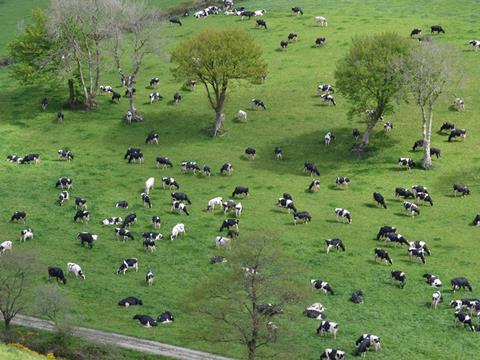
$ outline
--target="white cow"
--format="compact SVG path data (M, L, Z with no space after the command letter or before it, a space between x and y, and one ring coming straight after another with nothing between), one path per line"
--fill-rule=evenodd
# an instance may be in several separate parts
M239 110L236 115L236 119L241 122L243 122L247 121L247 113L243 110Z
M11 251L12 249L13 244L12 241L5 241L0 244L0 255L1 255L8 251Z
M240 217L243 210L243 207L241 203L240 202L235 205L235 213L237 218L239 218Z
M27 229L22 230L20 234L20 241L25 241L29 239L33 239L34 235L33 234L33 230L31 228L27 228Z
M172 230L171 237L170 237L172 241L178 237L179 235L183 235L186 233L185 229L185 225L181 223L179 223L174 226Z
M328 25L327 20L325 17L321 16L316 16L314 19L315 23L319 24L321 26L326 26Z
M153 190L155 182L155 181L154 177L151 177L147 179L145 183L145 193L148 195L151 190Z
M223 198L221 197L215 197L208 202L207 211L213 211L216 205L217 206L221 206L223 201Z
M455 98L453 102L453 105L459 110L464 110L465 108L464 104L464 100L460 98Z
M68 262L67 265L68 272L72 272L77 278L80 277L81 279L85 279L85 275L82 270L80 266L77 264L72 262Z
M215 247L226 247L224 248L230 249L231 245L231 241L232 239L227 237L217 236L215 239L214 243Z
M266 14L266 10L262 9L260 10L256 10L255 9L254 14L255 18L257 16L262 16Z

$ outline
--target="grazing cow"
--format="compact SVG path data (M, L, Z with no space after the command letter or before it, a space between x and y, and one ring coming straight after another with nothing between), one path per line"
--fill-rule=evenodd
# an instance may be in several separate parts
M60 149L57 152L59 159L65 159L69 161L73 160L74 158L74 156L72 152L68 150Z
M388 209L387 208L383 195L379 192L374 192L373 194L373 198L375 202L379 205L381 205L384 209Z
M97 240L98 239L98 235L89 233L90 232L79 232L76 237L76 239L81 241L81 245L83 245L86 243L90 249L93 248L93 242Z
M431 147L430 150L430 155L431 157L435 156L437 159L441 157L441 150L437 148Z
M440 279L436 276L428 273L423 274L423 277L426 278L426 281L431 287L438 288L442 287L442 283Z
M431 307L435 309L436 309L438 305L442 300L442 296L440 291L436 291L432 294L432 298Z
M68 262L70 263L67 263L67 268L69 273L73 273L77 278L79 277L84 280L85 279L85 275L82 270L80 266L77 264L72 262Z
M239 224L239 219L225 219L222 223L222 224L219 231L223 231L224 228L229 229L233 227L238 230Z
M330 145L331 141L335 140L335 136L331 132L327 132L324 137L325 146L326 145Z
M180 192L172 192L171 195L172 201L175 200L181 202L186 202L190 205L192 204L190 200L187 195L187 194Z
M415 151L419 148L423 148L424 144L424 142L421 138L420 140L415 141L414 146L413 144L412 151L416 152Z
M124 156L125 161L130 155L131 155L135 153L140 153L142 149L138 148L129 147L126 152Z
M42 110L46 110L47 107L49 102L47 98L45 96L41 101L41 106Z
M110 92L110 94L113 90L112 86L106 85L100 85L99 87L100 91L105 93Z
M259 314L270 317L277 315L283 314L283 309L278 305L273 304L269 303L270 304L259 304L256 306L256 310Z
M178 25L182 26L182 24L179 18L177 17L173 17L169 19L169 22L172 24L178 24Z
M25 242L26 240L33 239L34 236L33 231L31 228L26 228L28 229L21 230L20 235L20 241Z
M350 224L352 223L352 219L349 211L345 209L341 208L335 208L335 213L337 221L340 219L340 218L345 220Z
M122 225L122 227L129 227L132 223L137 222L137 217L136 213L131 213L126 216L124 221Z
M143 242L144 249L153 253L155 250L156 252L156 245L155 240L149 239L145 239Z
M117 273L118 274L122 273L124 276L128 269L135 269L136 272L138 272L138 260L135 258L128 258L123 261L117 270L116 274Z
M455 129L453 130L452 130L448 138L448 142L451 142L453 138L459 137L463 140L465 140L466 136L466 129Z
M294 225L296 225L298 222L307 223L311 222L311 215L306 211L294 211L293 216L294 221Z
M355 128L354 130L353 128L352 135L355 140L359 140L357 139L359 138L361 134L358 128Z
M284 198L283 197L278 199L277 204L279 207L287 209L289 214L290 214L291 209L292 210L297 213L297 209L294 204L293 200Z
M148 144L159 144L159 135L156 133L152 133L154 132L147 134L146 141L144 141Z
M411 31L410 36L411 37L412 37L416 35L421 35L422 30L418 28L415 28Z
M224 247L228 249L230 249L232 239L227 237L217 236L214 241L214 246L218 248L220 247Z
M415 198L414 193L409 190L405 188L401 188L397 187L395 190L395 197L403 197L404 199L413 198L411 199Z
M288 37L288 41L295 41L295 43L298 39L298 35L295 33L289 33Z
M61 269L57 267L48 267L48 277L49 279L53 277L57 279L57 282L60 281L64 284L68 283L67 282L67 280L63 273L62 269Z
M327 19L325 17L321 16L315 16L314 21L317 25L318 24L323 27L324 26L328 26Z
M174 322L174 315L169 311L167 311L160 314L157 319L157 322L161 324L165 324Z
M376 239L379 240L381 239L379 238L384 238L390 233L396 233L396 227L388 226L382 226L377 234Z
M420 185L413 185L412 188L412 190L415 197L417 193L427 193L428 195L428 188L424 186Z
M7 161L14 163L14 162L17 163L22 163L20 162L24 159L23 158L15 154L11 154L13 155L8 155L7 157Z
M152 223L154 227L154 228L159 229L161 226L161 221L159 216L155 215L153 216L152 217Z
M315 41L315 46L317 47L325 45L326 42L326 38L324 37L317 37Z
M158 169L161 165L163 168L168 167L173 167L173 165L171 161L166 157L157 157L156 160L156 166Z
M387 233L385 239L385 244L389 241L394 243L397 244L401 244L410 245L410 244L404 236L400 234L398 234L394 232L389 232L391 233Z
M213 211L215 208L215 206L222 206L223 198L221 197L216 197L210 200L209 200L206 211Z
M454 324L455 328L458 324L459 323L463 323L465 328L467 325L471 331L474 332L475 332L475 328L472 323L471 317L467 314L464 313L460 311L456 311L454 317Z
M0 255L2 255L8 251L11 251L13 246L13 245L12 241L5 241L0 244Z
M147 179L145 183L145 193L148 195L151 190L153 190L155 182L155 179L152 177L151 177Z
M202 169L202 175L205 176L210 176L211 174L211 170L209 166L205 165L204 165Z
M133 162L135 163L138 162L142 164L144 163L144 156L142 152L135 152L129 155L128 155L127 159L129 164Z
M130 230L123 228L115 228L115 233L117 240L122 239L125 241L129 239L134 241L134 237L130 231Z
M245 197L249 196L249 188L241 186L237 186L232 193L231 197L233 198L239 195L243 195Z
M57 200L57 204L58 202L59 206L62 206L66 200L67 201L69 199L69 195L68 191L62 191L59 195Z
M33 162L36 164L38 164L40 160L40 155L38 154L28 154L19 160L20 164L28 164L32 162Z
M236 115L237 116L235 116L238 121L243 122L247 121L247 112L243 110L239 110Z
M394 280L398 281L400 282L399 286L403 289L406 284L406 275L405 273L401 271L396 270L391 272L391 279Z
M455 129L455 125L452 123L448 122L444 122L441 127L440 130L440 132L451 130L454 130Z
M303 167L304 172L306 172L310 173L311 176L315 175L320 176L320 173L316 165L312 163L307 163L309 162L305 163L304 164L304 169Z
M384 133L387 134L393 129L393 123L389 122L386 122L384 125Z
M230 163L224 163L221 168L220 171L221 174L223 175L225 173L230 176L233 174L234 169L232 164Z
M374 259L376 263L377 259L383 260L385 262L390 264L391 266L393 263L393 261L388 253L384 250L380 248L375 248L374 251Z
M295 6L291 8L292 12L296 15L298 16L299 15L303 15L303 11L300 7L296 6Z
M120 306L128 307L130 306L134 306L138 305L139 306L143 306L143 301L135 297L128 297L119 301L118 304Z
M320 96L324 103L325 102L330 103L336 106L336 102L333 96L327 93L323 94L320 95Z
M173 178L169 177L162 177L162 186L165 190L166 187L169 187L170 189L174 188L177 190L179 189L179 185L177 181Z
M351 301L355 304L362 304L363 302L363 292L360 290L356 290L358 291L353 292L351 297Z
M154 275L155 274L151 271L148 271L146 274L146 283L148 287L149 285L149 287L153 285Z
M317 279L313 279L309 281L311 282L310 283L313 288L317 290L322 290L325 294L330 293L331 295L335 295L333 289L328 282L325 282L321 280Z
M317 86L317 91L320 93L334 93L334 88L330 85L326 84L322 84Z
M157 77L153 78L152 77L149 83L150 88L151 87L155 87L158 86L159 82L159 78Z
M162 100L163 98L159 92L153 92L149 94L150 105L151 104L156 101Z
M454 293L457 289L458 291L461 287L463 289L468 288L470 292L471 290L472 292L472 288L467 278L463 277L458 277L451 280L452 290Z
M431 252L426 243L427 242L421 241L410 241L412 242L408 242L409 248L414 248L422 251L430 256L431 254Z
M456 110L463 110L465 109L464 100L460 98L455 98L453 102L454 107L458 109Z
M313 179L308 188L309 191L311 192L315 192L319 190L320 188L320 180L316 179Z
M182 98L179 92L175 92L173 96L173 100L175 104L178 104L181 100Z
M247 147L245 150L245 153L250 160L254 160L256 156L256 151L255 149L251 147Z
M229 200L222 203L222 205L224 214L225 214L230 211L233 211L235 209L236 203L234 200Z
M421 249L413 248L409 248L408 250L408 254L412 260L413 256L414 257L418 260L419 260L424 264L426 264L426 259L424 253L425 252Z
M163 239L163 235L161 233L151 232L143 232L142 234L142 238L146 239L155 240L153 241L161 240Z
M281 49L286 49L288 45L288 41L284 40L283 39L280 43Z
M189 89L193 91L195 88L197 81L193 80L187 80L184 84L184 88L187 89Z
M118 102L120 101L121 95L120 93L113 91L112 92L112 96L111 100L114 101L116 100Z
M357 339L356 344L357 347L354 355L366 357L366 353L372 345L375 349L375 351L377 351L381 349L381 342L379 337L374 335L368 334L363 334Z
M123 221L124 220L120 217L109 217L111 218L107 218L102 221L101 224L106 225L120 225Z
M336 335L338 330L338 324L334 322L325 321L321 321L320 326L317 328L316 333L322 335L327 334L325 333L330 333L332 334L334 339L336 339Z
M410 158L402 158L402 157L398 159L398 168L404 168L408 170L413 169L411 168L415 167L415 162Z
M430 203L431 206L433 206L433 201L431 197L428 193L418 192L417 191L415 198L417 199L415 200L420 200L424 202L424 203L426 202Z
M322 304L318 303L314 303L308 307L303 311L303 315L307 316L309 318L319 320L323 320L324 318L324 313L326 309L327 308L324 308Z
M457 192L461 194L463 196L470 195L470 191L468 187L466 185L460 184L455 184L453 185L454 195L457 196Z
M87 200L84 198L80 197L76 197L75 200L75 205L76 209L80 209L85 210L87 209Z
M62 123L64 119L64 113L62 111L58 111L60 112L57 112L56 118L58 123Z
M256 26L259 27L264 27L264 29L267 29L267 25L265 20L259 19L257 20L256 21Z
M253 106L262 108L264 110L268 109L267 108L263 101L259 99L252 99L251 101Z
M115 207L120 208L128 209L129 205L127 201L120 201L115 203Z
M80 220L84 223L88 223L89 219L89 212L85 210L80 210L82 209L78 210L77 211L74 217L74 220L76 223L79 219Z
M178 237L179 235L183 235L182 236L186 233L185 229L185 225L181 223L177 223L172 229L171 235L170 237L171 241L172 241Z
M217 264L227 262L226 258L222 256L213 256L210 260L210 264Z
M187 208L185 204L179 201L173 201L172 204L171 210L172 214L174 212L179 213L181 214L182 212L189 216L189 213Z
M335 182L336 186L344 186L348 187L349 186L351 182L349 178L347 177L337 177Z
M345 352L340 350L328 348L321 353L320 358L322 360L324 359L329 360L344 360L345 358Z
M146 193L141 193L140 196L142 200L143 204L145 207L152 208L152 206L150 198L148 194Z
M472 48L476 50L480 48L480 40L471 40L470 39L469 44Z
M344 252L346 250L342 240L337 238L333 239L329 239L325 240L326 252L328 254L331 248L332 249L333 248L339 251L343 251Z
M443 30L442 26L438 25L435 25L431 26L431 34L436 33L434 32L438 33L436 34L443 33L445 34L444 28Z
M193 174L196 174L197 171L200 171L200 168L196 162L188 161L184 161L182 162L181 163L181 171L185 173L189 171L193 172Z
M134 320L138 320L140 324L147 328L156 326L158 325L156 321L151 317L147 315L142 315L136 314L133 318Z
M403 202L403 207L406 213L409 213L412 217L416 215L420 215L420 210L417 205L406 201Z
M283 152L281 148L279 147L275 147L274 151L275 159L278 160L282 160L283 158Z

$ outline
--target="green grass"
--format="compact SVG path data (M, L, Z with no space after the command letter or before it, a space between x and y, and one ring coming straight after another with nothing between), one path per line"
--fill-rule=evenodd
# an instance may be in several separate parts
M419 2L415 1L325 1L305 0L300 3L306 14L302 17L291 16L289 0L244 2L251 8L266 8L269 31L255 29L254 20L241 22L238 17L211 17L203 20L185 19L183 27L165 26L160 35L163 54L148 57L137 82L138 104L146 119L145 124L124 125L120 119L128 107L125 99L113 105L106 96L101 98L98 111L87 113L66 111L64 124L58 126L53 120L65 96L62 89L39 90L33 87L21 87L8 78L6 70L0 72L2 120L0 126L0 154L39 152L42 156L41 165L24 166L0 162L1 240L16 239L23 225L7 223L12 211L24 209L30 214L27 224L35 230L35 240L14 247L35 250L43 266L54 265L64 267L71 260L81 265L88 279L83 282L70 278L66 288L76 304L74 315L82 326L98 328L243 358L244 354L239 346L204 343L196 335L214 330L215 324L197 313L188 313L181 303L194 302L189 289L221 268L208 265L209 258L218 252L211 246L224 215L203 213L209 199L216 196L228 197L235 185L249 186L252 195L243 201L242 236L265 230L276 233L283 250L303 264L294 279L308 286L309 279L321 278L330 282L338 294L332 298L315 293L312 299L326 305L328 318L341 324L337 340L315 336L316 322L300 316L307 303L286 308L287 316L276 319L280 328L289 326L293 333L265 352L270 355L287 345L296 345L291 353L280 352L279 358L314 359L327 346L352 352L355 339L365 331L382 336L383 350L368 356L378 359L471 359L480 351L476 335L453 325L453 311L446 306L451 299L478 296L479 279L475 257L477 230L469 224L479 208L478 171L480 167L478 132L477 80L480 74L478 53L467 50L467 41L478 36L478 19L474 1ZM413 105L400 105L388 118L396 128L386 137L380 126L373 135L370 156L361 160L350 155L352 128L364 125L346 120L347 102L337 94L337 108L321 106L315 91L317 83L332 83L336 61L348 50L352 35L392 30L408 36L412 27L426 27L440 23L448 33L433 38L440 42L450 44L461 52L465 76L461 89L454 89L437 103L435 129L445 120L468 129L469 136L465 142L448 143L443 135L435 133L432 145L443 150L432 171L397 171L396 161L399 156L410 156L419 161L422 153L411 154L411 146L421 135L419 113ZM263 48L270 67L267 80L263 85L232 84L226 106L226 135L215 140L206 136L205 129L214 121L201 87L192 92L182 91L183 101L174 107L166 101L152 105L147 104L148 89L144 88L151 76L160 76L160 92L168 99L182 86L170 75L169 51L180 41L205 28L235 26L248 29ZM140 220L132 229L137 237L149 229L152 214L161 215L165 236L178 221L186 224L187 236L174 242L161 241L155 254L145 254L138 239L124 244L116 241L111 228L101 227L98 221L109 216L124 216L128 212L114 208L115 201L127 199ZM409 261L406 249L390 248L395 264L391 267L373 263L373 247L384 245L373 240L380 225L391 224L410 240L425 240L434 252L425 266ZM153 210L142 209L139 195L146 177L174 176L193 201L190 218L169 214L170 193L157 187L152 194ZM430 188L435 207L422 206L422 214L414 220L402 214L400 201L393 198L393 188L420 183ZM440 276L446 286L453 276L468 276L475 293L454 295L445 288L443 304L435 312L428 307L432 291L420 276L427 271ZM87 197L92 220L90 225L73 224L73 201L60 208L54 204L59 191L52 186L60 175L74 178L73 196ZM215 175L207 179L181 174L178 164L185 159L209 165L217 172L222 163L230 160L236 168L232 178ZM277 210L273 204L284 191L292 194L299 209L311 212L313 219L310 225L293 227L292 217ZM136 313L157 314L167 309L177 314L177 323L152 329L142 329L130 319ZM315 162L321 170L322 189L316 195L304 192L311 179L300 171L305 160ZM147 162L143 165L127 165L122 156L129 145L142 147ZM119 276L113 274L122 259L131 256L139 257L140 272ZM100 234L93 250L82 249L74 237L79 230ZM324 254L323 240L332 237L343 238L348 252ZM144 299L144 308L119 309L116 303L120 298L133 295ZM465 199L453 199L451 189L453 181L469 184L473 194ZM402 290L388 282L392 268L407 272L407 286ZM346 207L353 215L352 226L334 222L333 208ZM76 156L72 163L56 161L56 150L68 146ZM388 211L372 206L372 192L379 191L387 196ZM157 170L153 160L160 155L167 156L176 163L173 169ZM343 192L333 187L335 176L350 176L353 185ZM365 294L365 305L355 306L348 301L351 291L361 288ZM291 31L299 34L299 41L282 52L276 50ZM465 98L466 112L448 111L454 95ZM145 146L144 137L154 129L161 137L159 146ZM252 111L249 101L258 96L269 106L267 111ZM156 284L148 290L144 285L144 274L150 268L156 273ZM248 123L242 124L232 121L237 109L248 110ZM246 161L242 153L247 146L256 147L258 155L255 161ZM313 15L326 15L329 28L314 27ZM331 147L323 146L323 135L330 130L338 137ZM325 35L328 44L322 49L311 48L316 36ZM40 112L38 104L45 93L52 101L48 111ZM273 147L282 146L286 158L280 163L273 159ZM112 71L101 82L117 86L119 81ZM26 15L28 3L23 11L12 10L12 18ZM12 27L1 33L6 40L12 39ZM46 282L46 270L37 275L39 284Z

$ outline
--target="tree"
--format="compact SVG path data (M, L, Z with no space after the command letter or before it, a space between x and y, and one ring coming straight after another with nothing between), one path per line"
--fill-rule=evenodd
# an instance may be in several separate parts
M210 106L215 112L216 116L213 131L213 136L217 135L223 128L225 116L223 112L229 81L243 79L255 83L263 81L267 74L267 64L262 57L261 47L254 43L253 39L246 31L238 29L216 30L209 29L179 44L173 52L171 60L177 65L172 71L176 78L184 80L198 80L205 86Z
M58 286L47 285L36 288L34 309L37 314L45 317L49 320L54 323L56 328L58 337L64 339L70 334L71 330L69 314L71 309L70 302Z
M350 117L356 114L363 117L366 110L372 110L369 116L365 116L366 128L361 143L355 150L362 151L369 145L369 138L372 130L385 113L393 111L392 103L402 86L402 77L394 69L395 62L407 55L409 50L409 44L407 40L394 33L384 33L371 36L358 36L353 38L351 48L345 57L338 62L335 72L336 85L341 93L351 102Z
M0 312L2 313L5 327L5 333L9 332L11 322L18 313L25 309L26 303L26 289L30 286L35 275L35 260L33 255L28 253L8 253L0 256Z
M228 262L220 266L219 273L208 280L199 284L198 288L194 289L194 298L199 300L192 303L192 310L205 314L216 322L203 340L214 342L224 342L240 344L246 347L248 359L253 360L256 356L258 349L277 340L277 325L273 323L274 317L282 315L267 315L261 306L270 303L274 304L273 311L281 310L284 304L296 303L304 299L304 289L299 289L293 281L295 266L291 266L282 256L272 239L264 238L244 238L234 245L228 256Z
M403 73L403 79L406 85L406 90L419 108L421 113L422 126L423 148L424 154L422 162L422 166L425 170L431 168L432 164L430 151L433 120L434 105L437 100L446 89L448 85L452 84L454 67L452 62L455 57L455 55L451 49L432 42L423 42L411 50L409 56L404 58L400 65L399 72Z

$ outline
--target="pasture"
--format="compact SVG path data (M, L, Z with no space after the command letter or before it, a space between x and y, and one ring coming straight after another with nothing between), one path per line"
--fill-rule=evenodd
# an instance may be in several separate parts
M280 331L279 341L263 353L287 359L316 359L324 348L337 348L352 353L355 341L361 333L373 333L383 338L381 352L369 351L368 357L378 359L472 359L480 350L477 334L453 326L453 310L447 306L451 299L480 296L480 280L476 255L479 230L470 225L480 206L478 117L480 112L478 100L479 53L467 48L468 40L480 38L475 1L365 1L301 0L294 4L287 0L265 1L238 1L238 6L267 10L268 30L256 29L254 19L242 21L236 16L212 16L202 20L185 17L183 27L166 25L158 35L163 53L148 57L137 81L137 108L144 116L146 122L128 125L120 120L129 106L125 97L116 105L107 95L99 96L99 110L88 112L66 111L63 125L54 121L67 92L63 88L23 87L8 77L8 69L1 69L0 155L39 153L42 161L37 165L21 165L0 161L0 240L14 240L14 250L32 249L45 270L38 273L38 284L47 283L47 266L66 268L67 262L77 262L87 275L84 282L70 276L64 289L75 303L73 315L81 326L112 331L239 358L244 356L243 348L229 344L211 344L198 340L197 335L216 326L210 319L187 311L183 304L195 301L190 288L222 267L209 265L209 257L221 253L211 245L225 216L220 212L205 213L208 200L219 195L228 198L236 185L249 186L251 195L243 201L240 238L261 232L273 233L284 252L303 264L291 276L308 288L310 279L320 278L329 282L336 291L335 297L312 292L312 302L321 302L327 309L327 318L340 324L337 340L316 335L317 322L301 315L310 302L285 308L286 315L276 318ZM386 136L380 124L371 139L371 149L361 159L350 154L353 127L365 130L360 118L347 120L348 103L336 93L337 107L322 105L316 91L317 84L334 84L335 62L348 51L352 36L390 30L407 36L417 26L426 31L433 24L442 24L447 34L433 35L434 41L447 43L461 51L464 75L460 88L445 95L437 104L432 145L443 150L431 171L396 169L399 156L421 160L421 151L411 152L412 143L421 138L420 114L413 104L400 104L385 119L394 123L394 129ZM231 84L226 105L226 134L213 140L205 132L215 119L202 88L185 92L170 73L169 53L176 44L203 29L231 26L247 29L262 47L269 66L269 75L262 85ZM393 267L373 262L373 248L385 246L374 238L381 225L393 225L409 240L425 240L433 252L425 265L409 260L406 248L385 247L393 258ZM421 205L421 215L414 219L403 213L400 199L394 199L394 189L418 184L428 186L435 206ZM161 232L166 239L175 223L185 222L187 234L175 241L159 240L155 254L144 252L140 239L142 231L154 231L149 221L154 214L163 218ZM161 176L175 177L192 201L189 217L170 213L170 191L161 189ZM104 218L124 215L136 211L140 221L131 227L136 239L125 243L116 240L112 228L99 225ZM292 194L299 209L311 212L312 223L294 226L292 217L274 205L283 192ZM166 310L174 312L177 322L145 330L131 319L137 313L156 315ZM421 276L427 271L442 278L444 300L436 311L429 308L432 290ZM445 120L468 130L467 140L448 143L446 136L436 132ZM60 208L55 202L60 191L53 186L62 175L73 179L72 199ZM180 161L193 161L210 166L214 173L210 178L180 173ZM312 178L301 171L305 161L314 162L320 169L321 190L316 193L305 192ZM86 197L91 215L90 224L73 223L75 196ZM449 280L457 276L467 276L473 287L473 293L450 293ZM140 197L146 178L156 177L156 187L151 194L153 209L143 208ZM141 147L145 156L145 164L128 164L122 158L128 146ZM147 85L151 77L160 77L159 90L165 100L149 105ZM139 273L129 272L124 276L113 274L124 258L139 258ZM82 247L74 237L80 231L89 231L100 235L92 250ZM346 253L325 253L323 240L337 237L345 241ZM403 290L389 281L391 269L407 272L407 284ZM117 301L128 296L141 297L144 308L118 308ZM101 83L123 90L108 56L105 63L112 68ZM473 194L463 199L453 197L453 182L468 184ZM335 221L335 207L348 208L354 221L351 225ZM10 215L18 209L29 213L26 225L9 223ZM167 156L175 163L172 169L156 169L155 157ZM1 56L16 27L12 24L7 30L2 24ZM23 244L17 240L22 228L32 227L36 238ZM355 305L349 301L350 294L359 288L365 293L365 304ZM71 162L57 160L57 149L69 148L76 158ZM236 170L232 177L219 176L219 168L225 162L232 162ZM347 190L339 190L334 186L336 176L348 176L352 183ZM385 196L388 210L373 205L372 192L379 191ZM278 47L291 31L300 38L283 52ZM451 111L451 102L457 95L465 99L466 111ZM152 130L160 134L160 145L145 145L145 136ZM261 98L269 108L264 111L251 109L250 99ZM314 15L327 16L329 25L324 29L313 24ZM234 122L233 117L240 108L248 112L247 123ZM150 268L156 275L152 288L145 287L144 276ZM243 154L248 145L257 149L257 158L251 162ZM328 148L323 143L323 136L330 130L337 137ZM327 44L319 49L312 47L317 36L326 36ZM284 150L284 160L276 161L272 152L277 145ZM302 6L305 16L293 16L289 9L294 5ZM126 199L131 205L128 210L116 209L114 203ZM176 90L184 97L177 106L169 103ZM51 100L45 113L38 104L44 95ZM18 21L29 12L24 0L24 11L12 13ZM0 13L13 10L10 4L1 3ZM292 335L281 337L281 327L288 327ZM162 0L155 0L151 6L162 6Z

